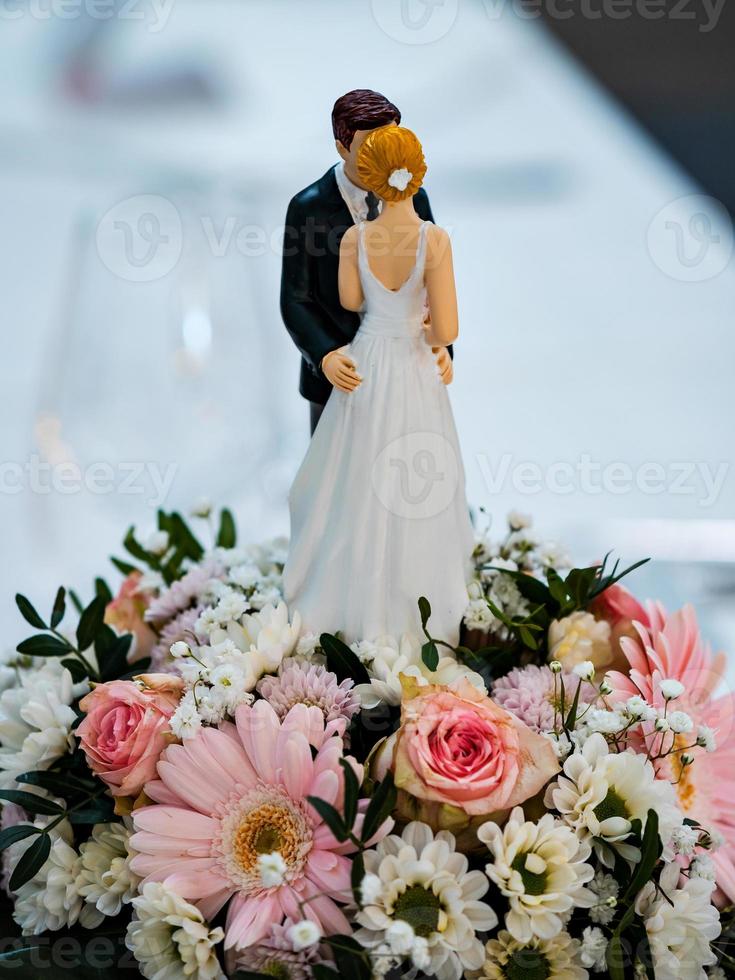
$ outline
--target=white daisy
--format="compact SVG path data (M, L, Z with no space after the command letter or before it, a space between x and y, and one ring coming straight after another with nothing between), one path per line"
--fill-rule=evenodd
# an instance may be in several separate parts
M222 941L224 934L222 928L210 929L197 908L182 898L162 883L149 882L143 886L139 895L133 899L135 914L127 929L126 945L133 953L143 976L157 980L180 980L185 977L195 980L225 980L215 952L215 946Z
M354 644L352 649L367 668L370 675L370 682L355 686L354 692L359 698L363 708L369 709L383 703L393 706L400 705L402 696L401 675L414 677L419 685L436 684L445 686L463 675L476 687L484 692L486 688L480 675L461 664L452 656L442 656L439 660L435 671L429 671L423 661L421 653L421 641L415 636L405 633L399 640L387 635L370 642L364 641Z
M580 944L565 931L550 940L534 939L526 945L520 943L504 930L486 944L485 959L480 977L489 980L508 980L518 978L543 978L547 980L587 980L589 972L581 966L579 958Z
M586 841L580 841L570 827L546 813L538 822L526 821L522 808L516 807L502 828L493 822L484 823L478 830L478 837L489 849L492 859L484 870L508 900L510 908L505 920L507 931L520 943L529 943L532 938L551 939L562 931L566 919L574 907L589 907L595 903L595 896L583 886L593 878L594 870L587 862L592 846Z
M90 838L80 845L80 868L76 883L77 890L87 903L94 906L103 916L115 916L119 914L124 904L128 904L136 894L139 878L130 871L129 864L130 855L128 844L131 833L123 823L108 823L94 825Z
M366 872L377 877L382 885L381 893L375 896L376 887L369 889L372 903L364 906L356 913L356 921L362 928L355 933L355 938L370 951L391 950L387 937L392 925L399 920L411 926L416 937L426 941L426 945L420 944L419 955L425 963L423 970L439 980L459 980L464 970L477 970L482 966L484 955L481 941L476 936L476 932L489 930L497 924L497 917L491 908L478 900L487 892L488 883L481 871L469 871L467 858L455 850L455 837L444 830L434 835L426 823L412 822L404 829L402 836L390 835L365 855Z
M704 967L716 964L717 958L710 944L720 935L721 928L718 911L711 902L714 883L701 878L685 879L679 884L681 869L677 863L665 865L660 877L659 888L652 881L646 884L636 900L636 912L644 919L653 958L653 964L657 980L700 980L704 975Z
M596 732L564 762L563 773L547 788L544 802L548 809L556 809L582 839L594 838L595 849L602 863L609 867L614 863L609 848L615 848L625 860L636 861L640 858L639 849L625 842L632 832L632 821L638 818L644 831L649 810L654 810L659 818L659 831L663 845L668 844L675 830L682 825L683 817L677 806L674 788L667 781L657 779L652 764L642 755L629 751L619 753L611 752L605 738Z

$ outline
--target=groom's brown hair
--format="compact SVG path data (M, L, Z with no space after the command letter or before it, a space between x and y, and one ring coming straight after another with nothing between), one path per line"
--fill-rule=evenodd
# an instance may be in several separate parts
M401 114L398 108L384 96L376 91L365 89L356 89L345 94L335 102L332 112L332 124L334 136L345 148L349 148L357 130L377 128L395 122L400 125Z

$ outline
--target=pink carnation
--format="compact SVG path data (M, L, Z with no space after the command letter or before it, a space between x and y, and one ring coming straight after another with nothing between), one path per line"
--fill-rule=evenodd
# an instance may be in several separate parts
M178 705L184 682L169 675L146 675L147 686L130 681L118 680L98 685L80 701L80 709L87 713L76 732L90 768L109 786L113 797L138 796L146 782L155 776L157 761L170 739L169 720Z

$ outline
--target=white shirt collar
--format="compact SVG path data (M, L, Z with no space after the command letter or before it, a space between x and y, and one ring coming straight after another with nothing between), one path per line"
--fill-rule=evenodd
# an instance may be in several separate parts
M367 192L363 189L356 186L345 173L344 162L340 160L335 169L335 176L340 193L348 208L356 225L366 220L368 211L366 198ZM380 210L382 202L377 203Z

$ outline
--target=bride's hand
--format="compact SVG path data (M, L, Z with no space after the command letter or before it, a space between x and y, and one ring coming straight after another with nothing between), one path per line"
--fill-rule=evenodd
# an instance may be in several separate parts
M435 346L431 348L436 357L437 364L442 382L447 386L453 382L453 361L447 348L442 346Z
M353 359L348 355L344 353L344 349L339 349L331 352L324 357L321 364L322 370L326 378L335 388L349 394L358 388L362 380L357 371L357 367Z

